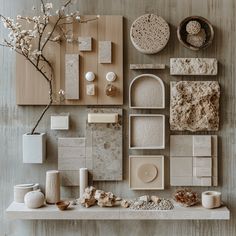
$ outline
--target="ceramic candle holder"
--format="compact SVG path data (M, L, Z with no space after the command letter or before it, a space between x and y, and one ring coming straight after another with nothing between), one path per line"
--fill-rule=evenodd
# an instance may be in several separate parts
M202 193L202 205L204 208L213 209L211 208L216 208L221 206L221 193L216 191L206 191Z

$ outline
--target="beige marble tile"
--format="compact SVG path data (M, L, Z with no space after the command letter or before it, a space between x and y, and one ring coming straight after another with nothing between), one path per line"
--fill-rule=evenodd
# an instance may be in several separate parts
M79 51L92 51L92 38L90 37L78 37L79 49Z

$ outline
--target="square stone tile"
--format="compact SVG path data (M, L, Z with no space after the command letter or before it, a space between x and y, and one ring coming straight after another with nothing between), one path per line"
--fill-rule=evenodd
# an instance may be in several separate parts
M170 156L174 156L175 157L179 156L181 157L188 156L192 156L193 151L192 144L192 136L188 135L171 135L170 138Z
M195 135L197 136L193 136L193 156L211 156L212 154L212 148L211 135Z
M171 157L170 162L170 173L171 177L192 177L193 175L193 158L191 157Z
M79 51L92 51L92 38L90 37L78 37L79 45Z

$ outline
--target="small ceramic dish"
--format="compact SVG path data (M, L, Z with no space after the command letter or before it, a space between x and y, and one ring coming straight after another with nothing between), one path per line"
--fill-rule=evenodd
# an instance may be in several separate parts
M59 210L63 211L67 209L70 204L70 202L68 201L60 201L56 203L56 205L59 209Z
M177 35L179 40L181 44L187 48L192 50L197 51L201 49L207 48L212 42L214 37L214 31L213 27L210 22L206 19L200 16L190 16L181 21L177 29ZM201 27L201 29L204 29L206 37L205 40L205 42L199 47L194 46L187 42L187 40L188 34L186 30L186 25L191 21L196 21L200 23Z

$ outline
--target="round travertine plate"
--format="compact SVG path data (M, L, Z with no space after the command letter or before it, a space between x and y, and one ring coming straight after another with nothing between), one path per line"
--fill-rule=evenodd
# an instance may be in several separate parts
M141 165L138 169L137 174L140 180L144 182L145 183L149 183L151 182L156 178L158 171L155 165L153 164L148 163L146 164Z
M169 39L170 35L170 29L168 24L162 17L152 14L145 14L136 19L133 23L130 30L130 35L131 41L136 49L141 52L147 54L154 54L162 50L166 45Z

